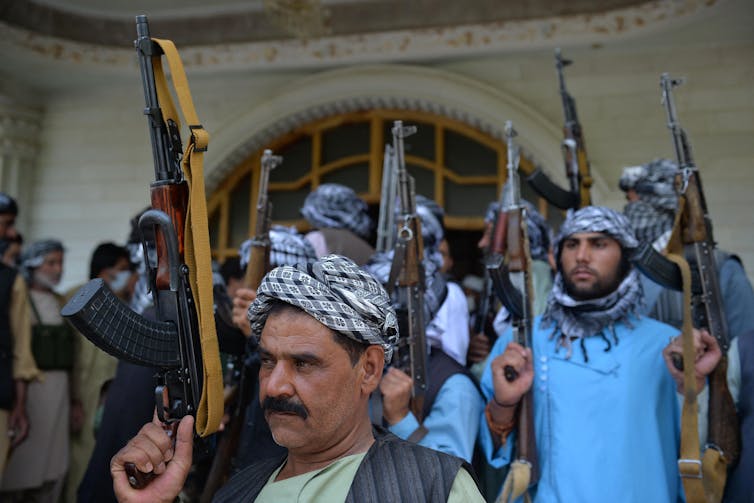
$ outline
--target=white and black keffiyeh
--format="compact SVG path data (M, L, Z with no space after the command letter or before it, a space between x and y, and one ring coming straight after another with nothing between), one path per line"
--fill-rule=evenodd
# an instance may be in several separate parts
M367 204L350 188L343 185L330 183L320 185L306 197L301 213L308 222L315 228L330 228L347 229L365 239L369 238L372 226L372 221L368 214Z
M257 291L257 298L248 309L248 316L254 336L259 338L273 300L285 302L301 309L329 328L357 342L380 345L385 349L385 363L389 362L392 356L393 347L399 337L397 319L389 298L383 287L372 275L361 269L351 259L338 255L329 255L310 263L276 267L265 276Z
M444 216L444 210L434 201L422 195L416 195L416 205L417 213L421 220L423 244L425 248L436 250L440 243L444 238L444 226L443 222Z
M314 249L310 242L293 227L287 227L278 225L274 225L269 229L270 251L270 265L274 267L285 265L294 265L298 263L306 263L315 261L317 257ZM239 248L239 260L241 268L245 269L249 261L252 245L252 240L245 240Z
M574 299L566 292L562 272L558 272L542 318L542 327L554 326L552 337L557 336L558 345L566 348L568 359L572 353L572 339L580 340L585 361L589 361L583 343L584 337L601 336L606 341L606 351L619 342L613 325L621 321L630 326L629 316L637 316L643 299L643 292L638 272L633 268L621 282L617 289L604 297L580 301ZM615 239L620 243L624 253L628 253L638 245L626 217L610 208L589 206L581 209L569 215L562 227L556 245L557 255L559 261L559 251L564 239L574 234L596 232L606 234Z
M675 178L678 173L677 164L667 159L656 159L644 165L624 168L619 184L620 188L625 191L634 189L640 200L627 203L624 209L624 213L628 218L639 240L643 242L652 242L672 229L678 202L678 198L675 188Z

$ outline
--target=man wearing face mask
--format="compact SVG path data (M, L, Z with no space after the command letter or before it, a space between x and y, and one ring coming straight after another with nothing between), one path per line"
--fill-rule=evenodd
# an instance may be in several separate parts
M29 297L32 309L32 349L37 366L43 371L43 379L29 383L27 395L27 411L31 427L28 438L12 452L5 470L0 501L56 501L60 496L68 466L69 446L68 436L70 404L69 375L73 362L73 331L60 315L60 310L64 303L64 298L53 290L60 282L63 271L64 247L59 241L50 239L32 243L21 255L21 271L29 285Z
M71 419L72 423L70 444L71 454L71 462L66 485L67 501L75 501L77 488L82 479L95 444L94 421L100 403L104 403L104 390L114 376L117 365L116 359L98 348L78 333L74 341L74 353L73 372L71 378ZM137 279L128 249L111 242L105 242L98 245L94 250L91 257L89 279L101 278L116 295L125 303L129 302L134 290L134 284ZM70 290L66 297L70 298L79 287Z

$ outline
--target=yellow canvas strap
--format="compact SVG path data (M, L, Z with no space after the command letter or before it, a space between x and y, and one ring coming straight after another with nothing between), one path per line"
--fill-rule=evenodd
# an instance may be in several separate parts
M213 289L210 248L203 169L203 154L207 149L209 135L203 128L196 114L184 69L176 48L172 41L152 38L162 49L170 67L171 79L183 116L187 123L191 134L183 156L183 173L189 188L189 206L186 217L184 258L189 271L189 280L197 312L202 356L204 380L200 402L196 412L195 431L201 436L206 436L217 431L224 411L222 375L214 317ZM180 122L170 93L160 57L155 55L153 62L158 98L165 120L172 119L180 126Z
M679 266L683 284L683 316L682 337L684 376L684 402L682 410L680 458L678 462L679 474L681 476L687 503L716 503L721 501L726 477L727 465L716 449L706 449L703 460L700 460L700 446L698 430L698 411L696 382L694 369L695 357L691 308L691 270L684 256L680 220L685 208L686 200L681 196L674 226L667 248L667 257Z
M531 499L527 490L529 485L531 474L531 464L518 460L511 463L508 474L506 476L501 492L495 503L511 503L515 501L523 495L525 503L530 503Z

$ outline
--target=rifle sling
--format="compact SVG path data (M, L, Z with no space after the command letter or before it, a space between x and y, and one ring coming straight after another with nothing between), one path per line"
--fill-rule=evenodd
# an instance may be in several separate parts
M204 380L201 397L196 413L195 431L203 437L217 431L224 411L222 376L217 338L214 320L210 248L203 169L203 153L207 149L209 135L203 128L197 116L181 60L172 41L152 38L162 49L170 67L171 79L183 116L187 122L191 135L183 156L183 170L190 192L186 221L185 260L189 270L189 281L197 311L202 355ZM163 108L165 120L172 119L180 125L162 66L160 57L152 57L159 102Z
M684 375L684 402L682 407L680 458L678 462L679 475L681 476L687 503L721 502L723 489L725 484L727 465L717 449L710 448L706 449L702 460L700 460L700 445L698 433L698 408L694 366L695 354L693 343L693 333L691 307L691 270L684 256L683 245L681 238L681 217L685 211L686 203L685 195L679 198L679 205L674 226L667 249L667 257L678 265L682 277L683 293L683 317L682 336Z

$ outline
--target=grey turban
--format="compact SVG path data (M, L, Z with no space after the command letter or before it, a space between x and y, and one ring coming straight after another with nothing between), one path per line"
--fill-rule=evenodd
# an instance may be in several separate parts
M443 224L444 212L442 208L434 201L422 195L416 195L416 205L417 213L421 220L423 242L424 246L433 250L436 249L444 238L444 228Z
M27 278L30 277L31 270L41 266L46 255L52 252L59 251L63 252L65 250L63 245L60 241L53 239L35 241L23 250L19 258L20 266L21 270Z
M310 242L297 232L294 227L287 227L278 225L274 225L269 229L270 251L270 264L274 267L285 265L294 265L301 262L305 263L315 261L317 257L315 251ZM239 249L239 257L240 265L242 269L246 268L249 260L252 244L252 240L246 240L241 245Z
M603 233L617 240L624 249L635 249L639 244L628 220L623 214L609 208L596 206L587 206L569 214L561 227L560 232L556 240L556 257L560 257L560 248L564 239L576 233Z
M301 213L310 224L317 228L341 228L349 230L363 238L368 239L371 231L372 223L368 213L368 208L365 202L349 187L338 184L321 184L306 197Z
M257 291L257 298L248 309L248 316L254 336L260 337L273 301L279 300L301 309L329 328L357 342L382 346L385 351L385 363L389 362L392 356L393 347L398 341L398 326L396 316L387 293L379 282L367 272L359 268L351 259L338 255L327 255L312 263L281 266L274 269L265 276Z
M530 253L532 258L538 260L546 261L548 253L552 240L552 231L543 216L537 210L533 204L526 200L522 199L521 204L527 209L527 230L530 246ZM493 201L488 207L485 217L485 222L490 223L495 221L500 207L499 202Z
M622 190L634 189L639 197L638 201L629 202L624 209L624 213L628 218L638 238L642 241L652 242L672 228L674 222L678 199L675 189L675 178L678 172L677 164L667 159L656 159L644 165L624 168L619 184Z

